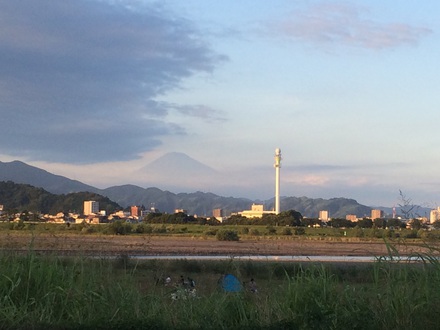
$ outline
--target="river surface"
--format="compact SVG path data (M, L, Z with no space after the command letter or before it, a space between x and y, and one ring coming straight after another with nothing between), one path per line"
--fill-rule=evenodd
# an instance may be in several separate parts
M242 256L220 255L141 255L134 255L129 257L131 258L141 260L151 260L155 259L166 260L178 260L182 259L193 260L242 260L284 262L327 262L342 263L357 262L355 263L364 262L375 262L380 260L384 261L407 262L423 262L423 258L411 256L410 257L404 256L397 257L381 256L302 256L294 256L258 255Z

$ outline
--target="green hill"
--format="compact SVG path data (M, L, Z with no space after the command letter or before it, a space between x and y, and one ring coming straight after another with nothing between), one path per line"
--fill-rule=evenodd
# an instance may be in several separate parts
M25 211L46 213L51 214L55 214L59 212L73 212L82 213L84 200L93 200L99 202L100 209L110 213L116 210L123 209L119 205L108 198L98 194L89 192L82 192L57 195L50 193L43 189L26 184L19 184L9 181L0 181L0 204L4 206L4 212L20 212Z

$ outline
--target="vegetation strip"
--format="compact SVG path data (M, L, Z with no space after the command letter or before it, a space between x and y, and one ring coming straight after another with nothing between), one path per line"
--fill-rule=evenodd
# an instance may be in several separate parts
M135 260L123 255L113 260L81 257L67 258L52 256L38 256L33 253L24 256L2 253L0 257L2 267L0 271L0 329L123 329L127 328L160 329L203 329L277 329L282 328L305 329L436 329L440 320L440 265L437 259L428 254L419 256L424 259L424 264L414 265L378 261L372 264L339 265L329 264L272 263L233 260L221 261L169 260ZM226 292L220 281L226 273L234 275L242 284L239 292Z

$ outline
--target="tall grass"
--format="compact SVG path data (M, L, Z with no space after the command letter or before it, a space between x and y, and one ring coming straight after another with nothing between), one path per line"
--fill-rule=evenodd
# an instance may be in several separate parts
M198 329L288 329L437 329L440 321L440 263L433 255L420 255L422 263L412 264L380 260L373 264L351 265L270 263L229 260L208 262L183 260L171 261L154 260L139 262L123 256L116 260L38 256L30 252L27 256L8 254L0 255L0 329L149 329ZM171 294L177 289L157 283L157 278L167 274L176 279L181 275L190 276L197 280L197 296L182 295L176 300L171 299ZM258 294L245 291L238 293L226 293L218 289L217 280L222 273L234 273L242 282L254 277L258 285Z

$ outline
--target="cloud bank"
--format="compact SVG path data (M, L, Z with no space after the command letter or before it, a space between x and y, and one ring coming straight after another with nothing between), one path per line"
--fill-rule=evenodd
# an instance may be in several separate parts
M173 14L158 4L144 4L132 1L91 1L81 0L71 1L33 0L11 1L2 0L0 5L0 114L2 125L0 132L0 153L25 157L30 160L82 163L102 162L119 159L134 159L141 153L152 149L161 144L161 137L171 134L185 134L184 128L167 120L167 113L176 109L154 99L180 86L182 80L200 72L210 72L226 58L214 52L204 40L201 33L188 21ZM212 113L217 120L218 114L200 105L194 106L186 105L181 112L206 120Z
M400 47L398 46L411 45L417 44L420 39L433 31L426 28L413 26L405 23L384 23L368 19L364 17L367 11L359 7L345 3L320 3L291 13L287 18L272 25L271 29L285 38L305 41L314 45L325 46L336 45L334 44L377 50Z

